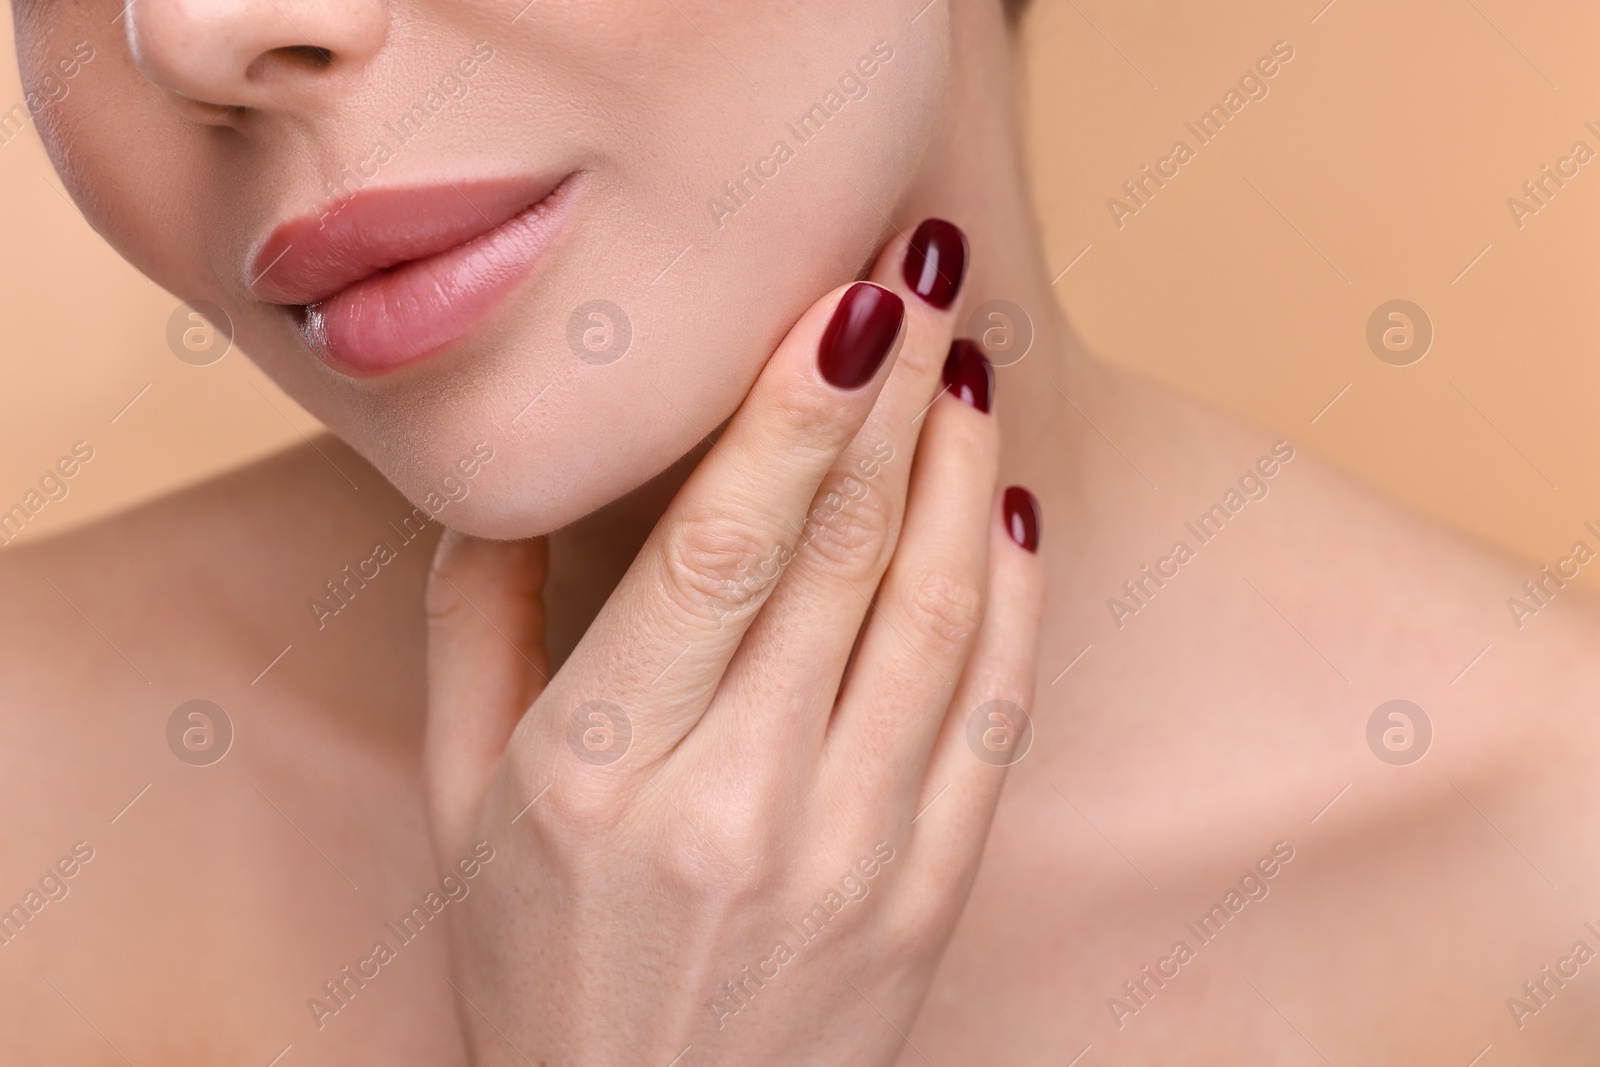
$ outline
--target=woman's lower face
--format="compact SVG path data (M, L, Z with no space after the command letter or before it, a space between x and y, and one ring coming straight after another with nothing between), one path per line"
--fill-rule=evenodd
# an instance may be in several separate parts
M354 446L413 500L451 500L452 526L486 537L547 533L642 484L731 415L787 326L822 292L857 275L879 246L943 116L950 13L887 0L779 5L703 2L528 3L524 0L375 3L370 0L139 0L120 12L55 0L18 0L14 5L25 85L69 77L67 93L35 110L40 133L84 214L133 265L195 306L225 316L241 348L314 415Z

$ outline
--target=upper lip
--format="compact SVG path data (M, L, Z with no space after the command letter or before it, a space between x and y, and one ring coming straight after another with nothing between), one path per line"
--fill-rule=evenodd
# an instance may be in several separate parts
M489 233L545 199L559 183L548 179L457 181L437 186L363 189L343 201L329 201L327 216L307 215L288 220L272 230L250 258L250 290L261 300L286 305L312 306L377 273L452 249Z

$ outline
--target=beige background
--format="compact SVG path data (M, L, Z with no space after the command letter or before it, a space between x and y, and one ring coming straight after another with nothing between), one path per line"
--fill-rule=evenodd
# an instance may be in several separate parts
M1551 560L1600 515L1597 324L1600 158L1590 164L1519 230L1505 202L1581 139L1600 152L1586 119L1600 127L1600 4L1517 0L1292 0L1038 0L1024 31L1027 120L1048 250L1061 298L1088 342L1102 353L1282 434L1396 498L1533 560ZM30 540L101 516L287 445L317 426L236 352L209 368L185 365L167 350L164 329L177 301L138 276L93 234L65 196L32 131L0 146L0 200L5 206L0 269L0 510L12 504L79 438L92 442L97 458L26 529ZM1166 152L1184 130L1280 39L1296 50L1261 101L1251 102L1119 231L1105 201ZM1364 342L1368 314L1394 297L1426 308L1437 333L1427 357L1407 368L1380 363ZM22 99L5 21L0 111Z

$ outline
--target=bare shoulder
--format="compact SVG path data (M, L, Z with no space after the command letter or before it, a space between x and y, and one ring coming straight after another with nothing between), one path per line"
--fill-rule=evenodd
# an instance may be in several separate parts
M37 545L19 545L0 555L0 722L9 752L26 753L36 774L118 756L116 746L86 742L93 732L139 721L146 740L162 745L159 719L190 698L247 708L266 698L304 708L337 707L355 719L415 712L420 676L420 592L438 529L343 444L327 437Z
M388 905L380 875L425 879L428 861L416 770L422 715L422 587L438 529L339 442L326 438L63 536L0 552L0 809L20 814L0 828L0 949L14 965L0 975L0 1059L98 1063L106 1050L72 1006L134 1048L173 1039L165 1024L173 996L197 1005L197 1018L250 1018L250 1025L212 1033L203 1026L185 1028L169 1063L231 1058L300 1020L305 990L333 938L368 925L372 909ZM284 1010L239 1016L240 997ZM248 943L247 929L259 924L264 937ZM240 978L239 955L253 961Z
M0 555L0 653L7 675L41 700L71 679L98 693L162 686L199 673L259 670L316 615L307 605L319 598L330 607L321 629L355 599L383 600L384 586L415 585L419 559L424 570L436 529L362 460L334 438L327 437L42 543L13 547ZM407 576L386 583L342 580L384 540L397 542L394 571Z
M385 666L389 657L361 655L377 646L403 653L405 640L420 640L413 612L436 532L368 466L336 440L325 438L56 538L0 552L0 735L12 766L0 790L59 792L62 782L82 783L74 798L98 805L115 802L127 786L109 769L166 752L165 721L181 703L203 698L245 717L267 703L313 715L318 708L389 709L414 706L413 678ZM391 546L393 558L376 572L360 570L380 540Z
M1600 600L1581 586L1584 569L1600 558L1600 516L1574 516L1568 542L1547 561L1524 561L1412 510L1352 480L1316 456L1314 445L1289 435L1265 434L1131 375L1105 370L1089 391L1107 417L1083 448L1100 448L1094 476L1124 483L1115 505L1082 533L1092 545L1092 608L1100 629L1120 636L1189 608L1182 621L1191 625L1233 603L1264 612L1299 643L1309 673L1320 665L1328 683L1345 687L1412 685L1454 708L1550 700L1546 713L1600 695Z
M1077 433L1067 442L1094 490L1061 507L1039 673L1040 714L1059 723L1037 769L1076 779L1128 813L1128 833L1171 835L1160 847L1184 854L1190 828L1168 820L1165 798L1173 784L1203 792L1235 838L1221 847L1247 850L1283 835L1290 812L1306 827L1333 797L1343 797L1315 830L1368 833L1372 842L1439 820L1453 831L1480 830L1503 849L1502 831L1541 863L1520 872L1538 884L1600 884L1600 714L1600 603L1573 579L1600 554L1600 533L1575 518L1569 544L1543 564L1517 559L1412 511L1341 475L1301 442L1251 429L1141 381L1110 372L1075 395Z
M1467 1062L1487 1044L1524 1050L1532 1063L1575 1062L1600 1008L1600 986L1570 983L1555 1002L1526 995L1542 966L1570 968L1574 942L1600 936L1571 903L1600 893L1600 782L1597 778L1600 608L1566 576L1600 545L1581 520L1551 570L1501 554L1350 481L1299 441L1252 429L1127 374L1083 368L1064 381L1056 418L1007 474L1041 490L1050 585L1041 642L1032 749L1010 773L974 892L913 1040L979 1060L985 1052L961 1012L1017 1021L1018 1047L1116 1050L1130 1062L1168 1062L1180 1047L1196 1062ZM1225 949L1194 924L1233 885L1267 899L1229 922ZM1267 854L1293 856L1264 888L1239 876ZM1371 977L1405 961L1407 998Z

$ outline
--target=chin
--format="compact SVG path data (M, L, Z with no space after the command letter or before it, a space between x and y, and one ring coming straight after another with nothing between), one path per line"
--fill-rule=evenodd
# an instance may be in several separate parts
M433 513L426 503L412 499L442 525L473 536L497 540L516 540L547 535L571 524L646 483L651 473L611 472L612 479L598 485L588 472L572 472L567 476L540 469L503 469L493 475L486 471L470 494Z
M433 516L434 521L448 528L477 537L494 540L521 540L553 533L609 502L596 494L555 494L532 500L518 493L484 489L473 493L471 498L450 504L444 511Z
M586 409L569 407L517 437L479 434L460 426L425 442L411 439L402 459L386 446L387 455L367 456L413 505L438 524L473 536L509 541L545 535L567 526L646 485L703 440L680 420L675 425L656 417L659 413L603 407ZM610 432L614 426L630 427L627 435Z

